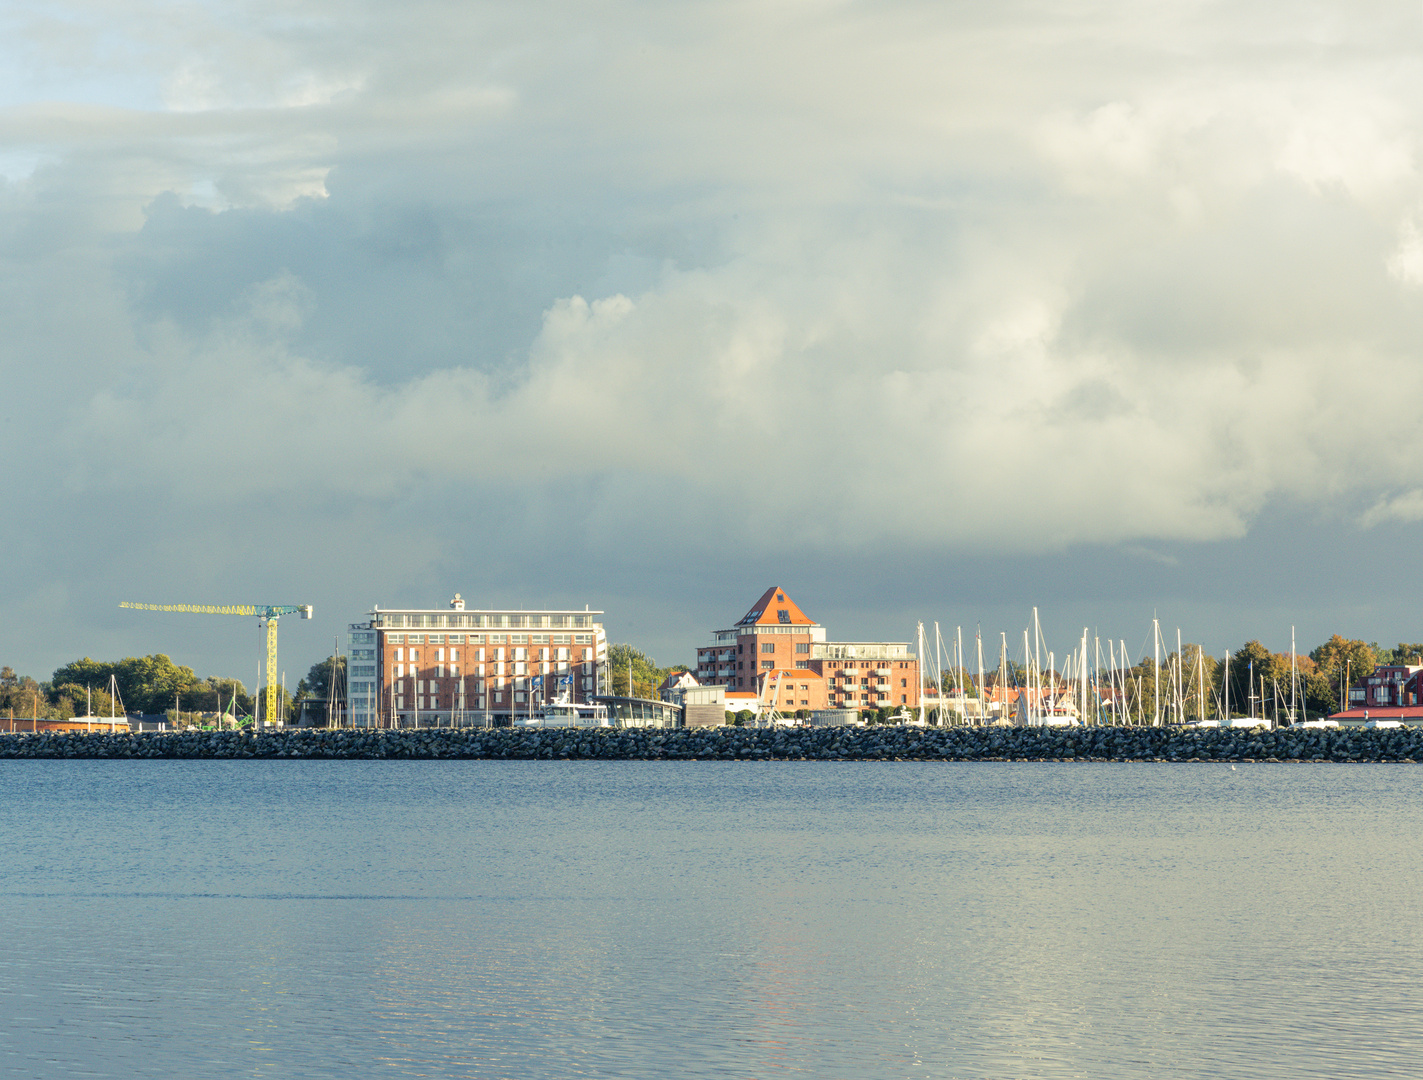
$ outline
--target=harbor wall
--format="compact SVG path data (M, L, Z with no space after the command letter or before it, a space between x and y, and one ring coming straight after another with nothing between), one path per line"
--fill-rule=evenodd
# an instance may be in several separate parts
M1195 729L1099 727L1081 728L932 728L875 726L864 728L538 729L300 729L251 735L238 732L199 731L122 734L76 732L0 735L0 758L242 758L728 760L1132 761L1143 762L1423 762L1423 729Z

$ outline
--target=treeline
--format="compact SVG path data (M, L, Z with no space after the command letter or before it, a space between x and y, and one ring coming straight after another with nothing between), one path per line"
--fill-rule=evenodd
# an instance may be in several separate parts
M220 676L200 677L189 667L175 664L167 655L159 654L116 661L77 660L58 668L47 682L18 674L9 666L0 667L0 717L32 717L59 721L89 714L102 717L132 714L181 714L185 722L195 714L224 712L230 716L249 717L253 714L253 697L239 680ZM313 665L294 692L286 692L282 702L288 721L296 719L304 704L324 703L330 697L334 672L337 694L344 700L346 658L332 656ZM117 699L110 695L110 687L117 689Z
M0 715L63 720L91 712L96 717L137 713L155 714L179 708L183 712L216 712L220 709L231 710L234 696L238 713L251 713L251 699L239 680L219 677L200 678L191 668L175 664L167 655L159 654L110 662L84 658L59 667L47 682L16 674L10 666L0 667ZM111 686L117 690L117 700L111 694Z

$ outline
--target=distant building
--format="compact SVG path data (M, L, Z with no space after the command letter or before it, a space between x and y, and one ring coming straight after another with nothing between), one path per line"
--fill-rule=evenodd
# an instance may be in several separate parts
M1370 674L1359 679L1349 688L1347 708L1329 717L1344 726L1358 726L1397 722L1414 726L1423 724L1423 666L1391 664L1379 666Z
M775 707L782 712L839 709L918 708L920 685L918 660L905 642L830 642L825 628L808 617L781 588L770 588L732 628L715 631L713 644L699 649L696 675L701 683L726 686L727 709L738 695L773 695Z
M517 713L537 712L543 702L567 691L573 701L583 702L608 692L607 638L597 610L468 610L458 593L445 609L373 609L365 622L350 624L349 721L358 726L389 726L506 723Z
M1351 686L1349 692L1349 708L1373 708L1379 706L1409 706L1423 703L1423 667L1399 664L1379 665L1372 673L1360 679Z
M696 677L687 671L674 671L667 676L658 689L658 698L663 701L680 704L683 690L701 685Z

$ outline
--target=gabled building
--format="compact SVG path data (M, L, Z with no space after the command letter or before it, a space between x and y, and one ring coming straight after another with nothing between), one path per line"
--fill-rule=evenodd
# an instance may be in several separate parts
M1377 666L1372 673L1357 681L1349 690L1349 708L1374 708L1382 706L1409 706L1423 704L1423 666L1390 664Z
M714 643L698 650L696 675L701 683L725 685L728 692L759 694L783 712L837 708L878 709L918 708L920 690L918 661L905 642L830 642L825 628L806 615L781 587L769 588L732 628L714 631Z

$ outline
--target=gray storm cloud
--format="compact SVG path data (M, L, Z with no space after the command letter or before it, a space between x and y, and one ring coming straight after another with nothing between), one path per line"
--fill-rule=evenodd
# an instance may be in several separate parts
M737 4L500 6L236 6L229 17L90 5L33 11L13 22L0 85L0 316L10 330L0 348L13 400L0 435L13 471L82 505L229 514L236 535L275 507L308 538L329 537L351 559L384 558L395 536L428 572L459 567L459 552L429 536L458 527L474 506L521 506L531 529L558 500L590 550L619 551L618 509L637 499L659 508L641 543L707 553L737 543L768 553L893 545L972 552L1240 537L1272 502L1302 503L1363 526L1420 519L1423 449L1409 404L1423 387L1416 351L1423 272L1417 51L1423 18L1390 5L1180 4L1152 5ZM161 560L196 582L269 574L280 553L208 536L197 556L178 542ZM156 583L151 557L119 544L98 562ZM82 581L96 560L36 553L56 577ZM52 606L54 588L12 578L12 592ZM383 538L352 539L352 519Z

